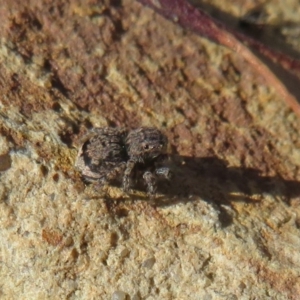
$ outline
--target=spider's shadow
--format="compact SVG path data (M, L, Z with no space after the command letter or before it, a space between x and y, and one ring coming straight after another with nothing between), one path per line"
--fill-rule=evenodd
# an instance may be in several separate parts
M176 155L172 155L169 160L163 164L169 167L174 175L170 181L161 179L158 183L158 197L151 203L156 207L164 207L173 205L177 203L185 203L199 200L199 198L217 207L220 212L219 217L220 224L225 227L232 223L232 218L225 206L231 206L232 202L244 202L254 204L260 202L264 195L268 194L287 202L291 199L300 196L300 181L286 180L278 176L262 176L258 170L240 167L228 167L226 162L216 157L189 157ZM141 200L143 193L130 193L129 198L132 200L137 199ZM134 190L140 190L145 191L144 181L134 186ZM109 206L113 199L106 196ZM149 201L149 198L145 195L144 201Z
M218 205L229 205L233 201L239 201L253 203L258 202L260 197L264 194L269 194L287 201L292 198L300 196L300 181L286 180L278 176L268 177L262 176L258 170L248 168L236 167L228 167L224 161L215 157L196 157L172 156L170 162L170 167L175 176L169 182L159 181L158 192L164 196L156 202L157 206L165 206L180 202L187 202L192 200L195 196Z

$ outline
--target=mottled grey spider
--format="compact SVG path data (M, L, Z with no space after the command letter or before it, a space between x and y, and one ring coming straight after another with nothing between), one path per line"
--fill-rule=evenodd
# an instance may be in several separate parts
M85 180L90 182L97 181L100 185L107 184L121 175L123 176L123 189L126 193L131 186L132 179L138 180L142 176L147 186L147 190L150 197L154 197L157 186L157 177L163 177L170 180L171 174L170 169L159 165L166 155L167 139L158 129L151 127L142 127L128 132L123 129L107 127L101 128L94 128L84 139L78 154L76 164Z

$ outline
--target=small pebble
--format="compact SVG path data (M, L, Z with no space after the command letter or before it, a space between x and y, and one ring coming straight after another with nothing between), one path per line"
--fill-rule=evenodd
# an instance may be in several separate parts
M114 300L126 300L126 293L122 291L115 291L113 294L111 299Z
M152 257L146 260L142 263L142 267L146 268L150 268L148 269L152 268L155 262L155 257Z
M11 162L12 163L10 155L7 153L8 154L4 154L0 155L0 171L4 171L8 170L11 166Z

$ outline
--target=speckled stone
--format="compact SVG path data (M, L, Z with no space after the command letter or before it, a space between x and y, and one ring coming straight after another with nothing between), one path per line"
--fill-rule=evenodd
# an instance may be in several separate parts
M300 293L300 133L300 121L261 76L233 52L181 28L133 0L114 1L2 0L1 4L0 59L0 240L1 266L0 271L1 299L54 299L100 299L192 299L221 300L236 299L297 300ZM150 202L143 187L125 194L119 186L107 186L104 190L84 183L74 165L81 138L94 126L123 126L129 130L142 126L155 126L167 134L171 153L168 163L175 177L169 182L159 184L157 198ZM279 40L299 52L297 31L288 31L289 20L300 23L299 3L295 0L287 0L281 15L286 39ZM261 1L247 0L223 1L215 0L213 4L234 16L236 21ZM275 0L267 2L270 16L281 10L282 4Z

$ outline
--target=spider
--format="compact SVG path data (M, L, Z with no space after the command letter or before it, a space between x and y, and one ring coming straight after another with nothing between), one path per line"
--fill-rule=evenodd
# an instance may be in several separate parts
M158 129L151 127L141 127L131 131L129 133L124 129L106 127L102 128L94 128L84 139L78 154L76 164L85 180L89 182L97 181L101 185L106 184L116 179L119 175L123 175L123 190L127 193L132 184L132 179L139 179L141 174L147 186L148 195L152 198L155 196L157 186L156 183L158 177L171 178L170 168L158 166L160 161L164 159L166 153L167 143L167 138Z
M95 128L83 138L81 147L80 147L75 165L80 171L84 179L88 182L93 182L97 181L101 186L108 183L116 178L118 174L125 170L127 158L124 142L127 132L123 129L107 127L103 127L101 128Z

